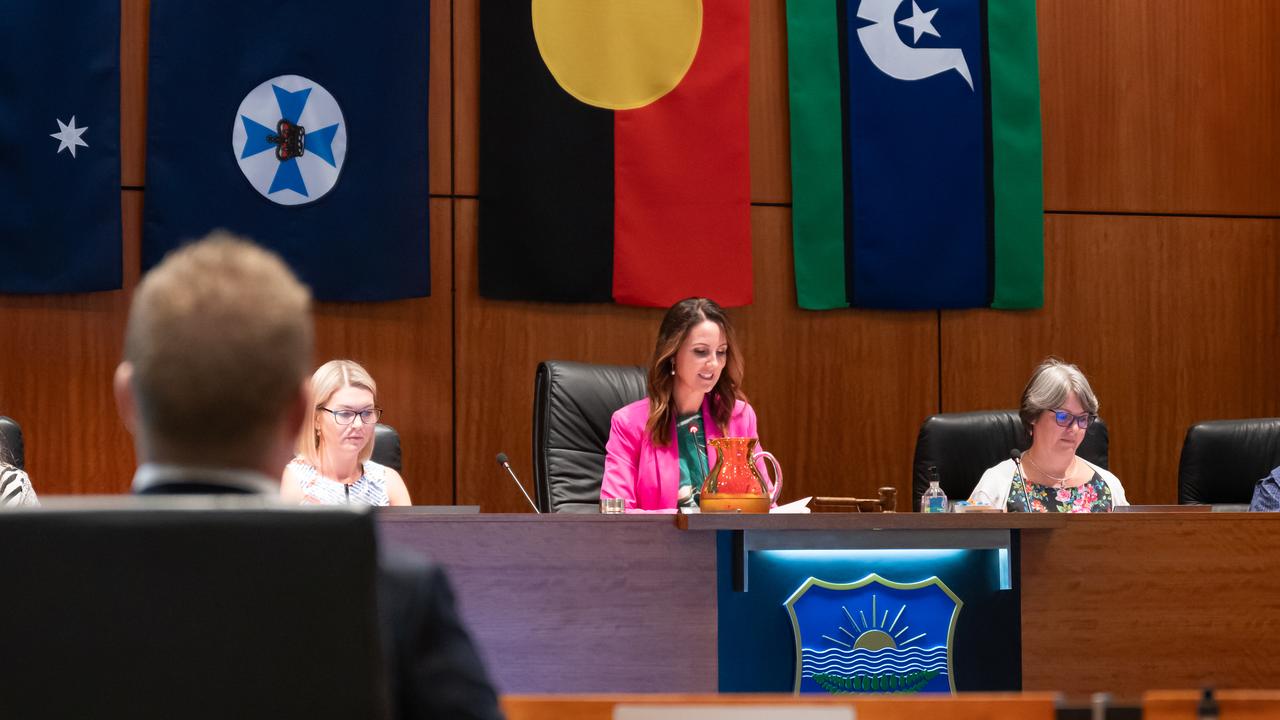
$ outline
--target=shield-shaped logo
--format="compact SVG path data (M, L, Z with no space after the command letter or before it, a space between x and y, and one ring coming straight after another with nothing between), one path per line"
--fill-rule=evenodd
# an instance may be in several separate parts
M955 692L952 651L955 626L963 603L937 576L913 583L892 582L873 573L853 583L834 583L810 577L785 602L794 630L796 658L795 689L797 693L888 693Z

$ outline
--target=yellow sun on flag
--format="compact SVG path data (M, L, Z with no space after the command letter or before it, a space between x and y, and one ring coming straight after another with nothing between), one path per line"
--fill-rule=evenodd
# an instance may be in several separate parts
M532 20L535 38L544 62L559 85L572 96L587 104L613 110L633 109L650 104L678 86L693 62L701 39L703 10L701 0L532 0Z

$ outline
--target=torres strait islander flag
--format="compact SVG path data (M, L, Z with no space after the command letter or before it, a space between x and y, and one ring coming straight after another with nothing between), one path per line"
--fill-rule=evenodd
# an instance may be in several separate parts
M1005 309L1034 308L1043 304L1043 207L1035 0L787 0L793 191L793 238L798 301L803 308L822 309L850 306L903 309L989 307Z
M529 2L489 2L481 3L481 119L479 237L480 293L487 298L519 300L608 302L661 307L688 296L708 296L728 307L752 302L748 145L748 0L533 0Z

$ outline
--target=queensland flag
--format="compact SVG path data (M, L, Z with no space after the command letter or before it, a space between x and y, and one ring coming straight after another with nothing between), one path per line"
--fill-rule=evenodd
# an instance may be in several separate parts
M795 265L800 306L815 309L848 306L891 308L1037 307L1043 303L1043 219L1039 109L1034 0L841 0L831 3L788 1L789 72L791 101Z
M144 268L158 263L169 250L220 227L244 235L280 253L320 299L372 301L429 295L427 114L429 3L367 0L354 13L350 3L333 0L280 0L268 3L227 3L214 0L153 0L151 4L146 216L142 252Z
M0 293L57 293L107 290L121 288L121 243L119 133L119 66L120 0L7 0L0 4Z

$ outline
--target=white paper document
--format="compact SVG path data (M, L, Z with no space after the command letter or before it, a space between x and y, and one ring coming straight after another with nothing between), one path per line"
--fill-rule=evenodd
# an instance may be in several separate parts
M810 513L811 511L807 504L813 499L809 496L771 509L770 513L787 514L791 514Z

